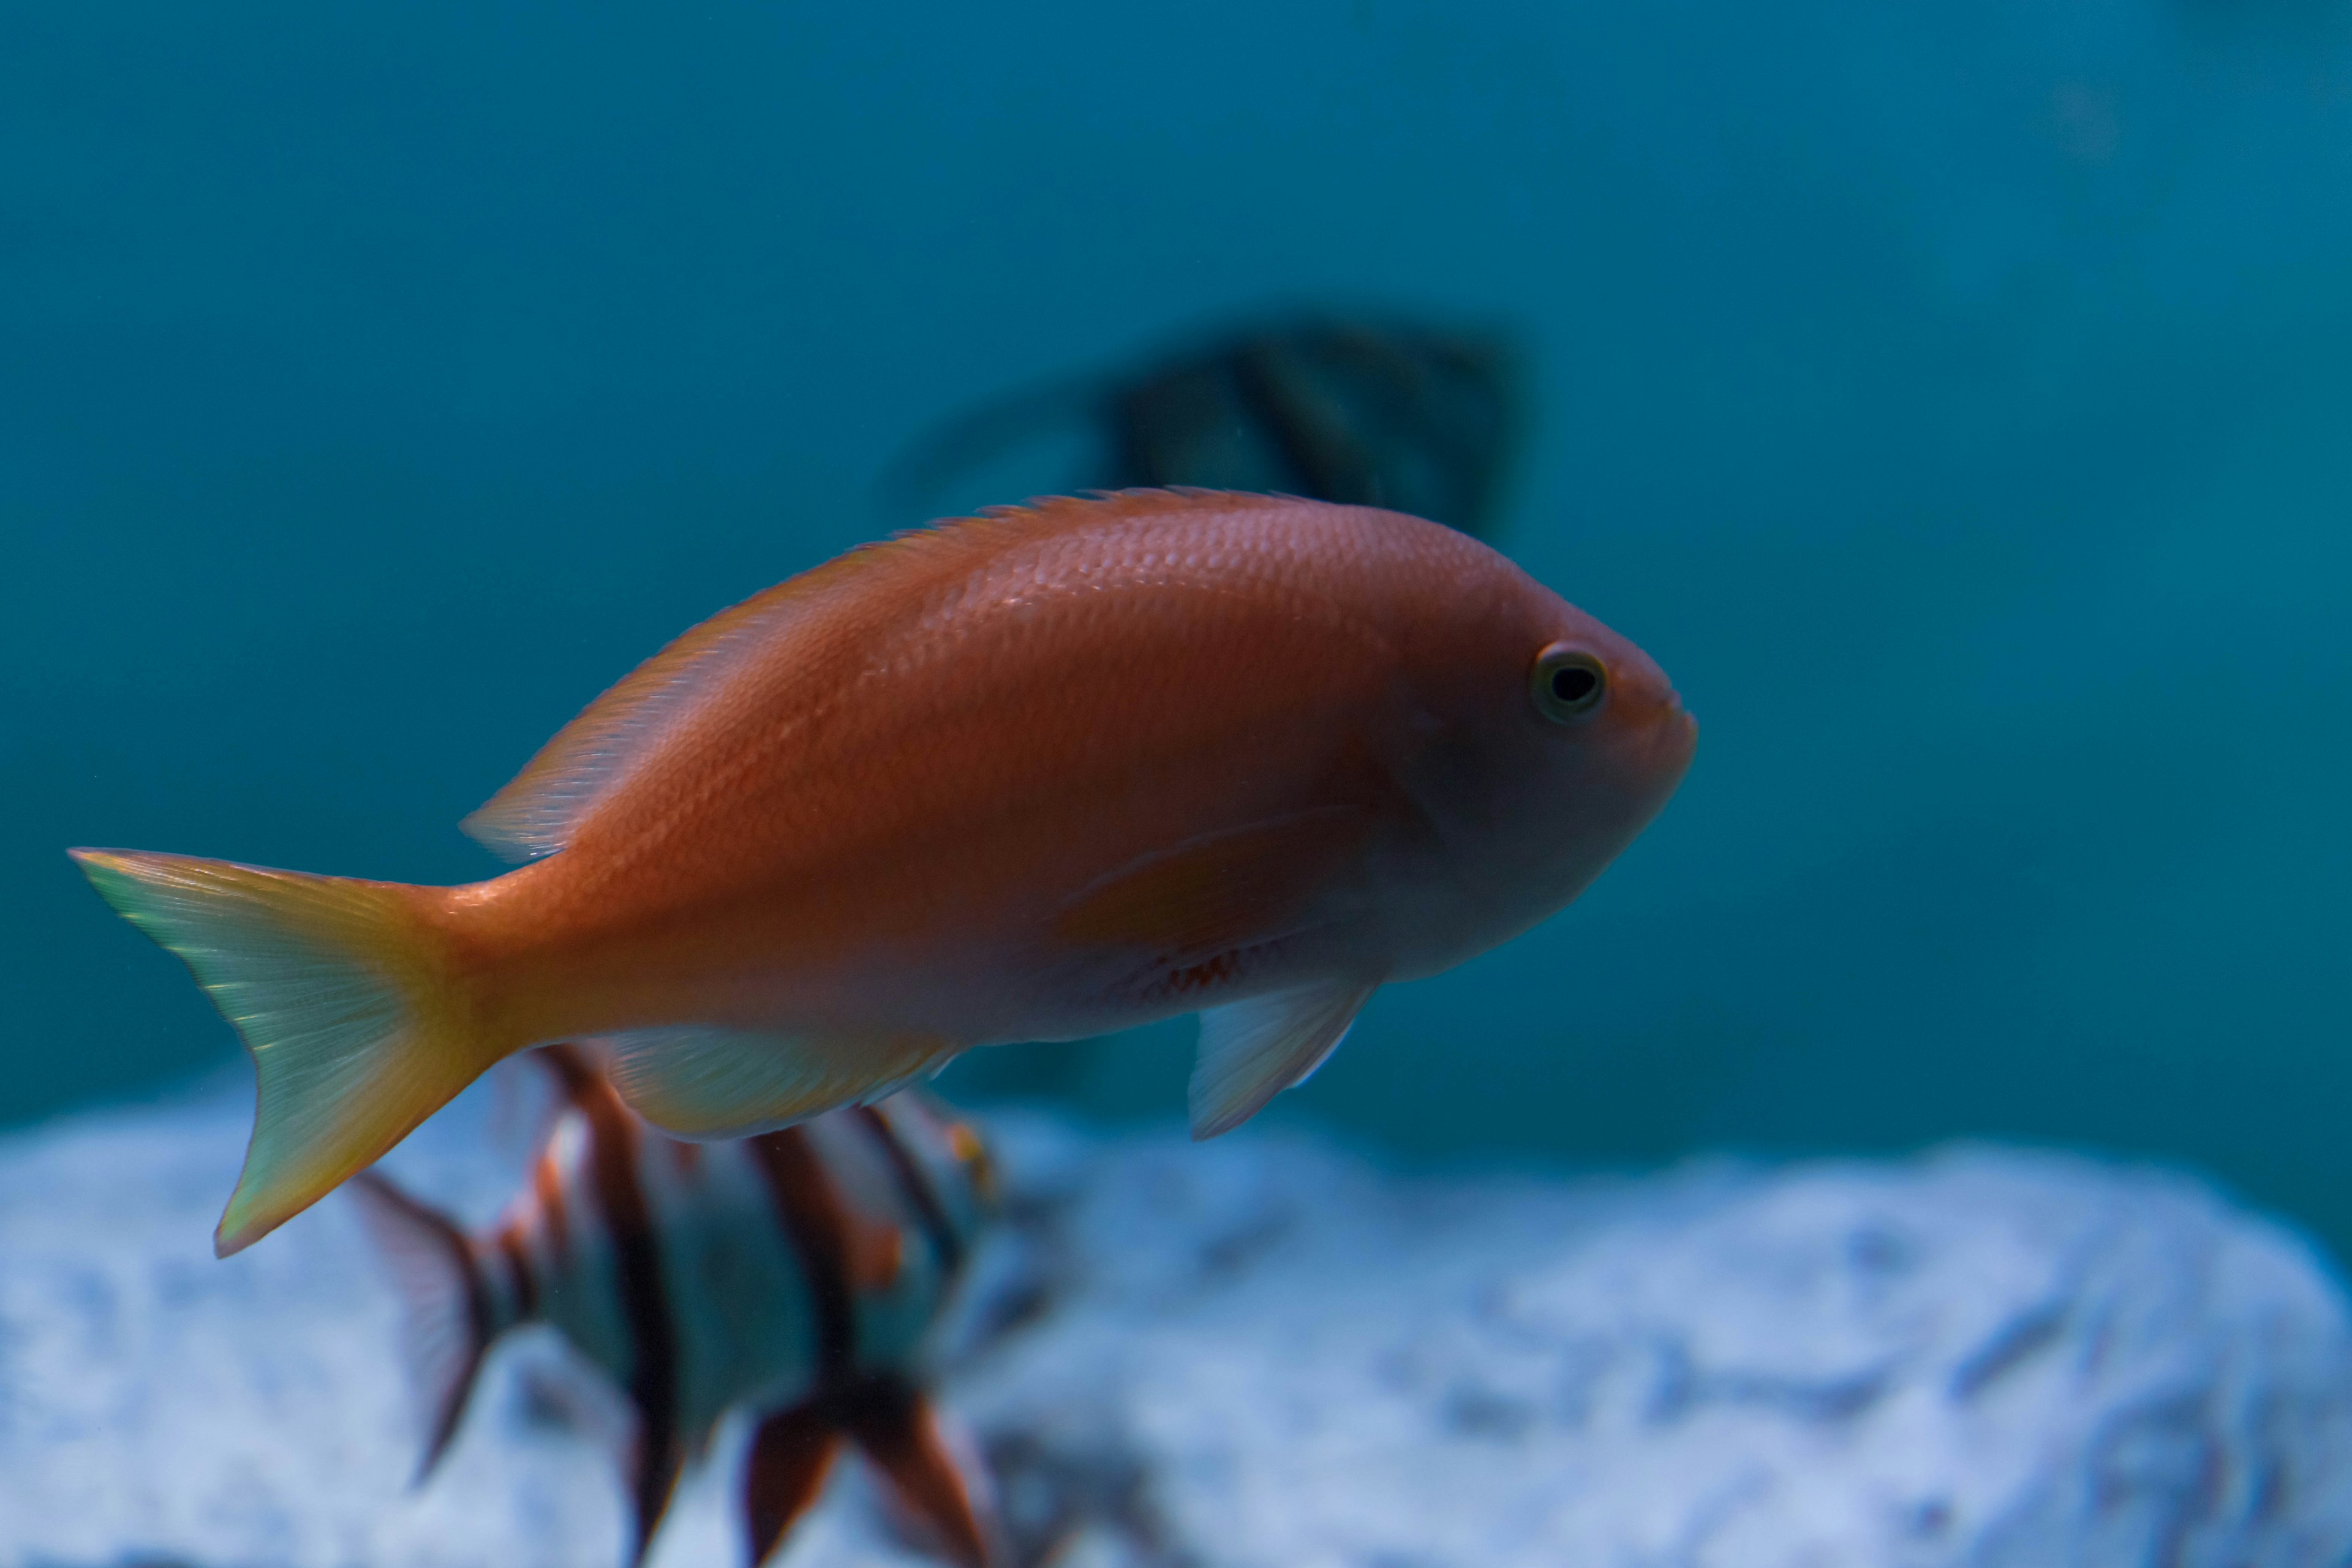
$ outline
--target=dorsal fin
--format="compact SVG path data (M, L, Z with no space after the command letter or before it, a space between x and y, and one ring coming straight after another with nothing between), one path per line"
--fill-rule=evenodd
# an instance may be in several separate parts
M889 540L861 545L718 614L679 637L594 701L543 747L523 771L461 824L467 833L509 859L528 860L562 849L598 806L625 784L688 715L781 631L843 591L866 591L978 561L1017 541L1122 519L1190 510L1222 510L1265 498L1195 490L1130 490L1084 498L1047 498L903 532Z
M626 778L688 707L736 668L750 647L803 609L812 594L809 580L826 570L823 568L777 585L719 614L685 633L600 697L553 737L518 775L460 825L467 833L510 860L530 860L565 847L580 823Z

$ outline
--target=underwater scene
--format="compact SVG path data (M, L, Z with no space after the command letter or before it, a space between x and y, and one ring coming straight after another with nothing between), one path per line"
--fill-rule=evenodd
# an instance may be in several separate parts
M2352 5L2341 0L1927 0L1904 6L1446 6L1397 0L1120 7L189 7L97 0L0 16L0 1568L583 1568L945 1563L965 1568L2345 1564L2352 1554Z

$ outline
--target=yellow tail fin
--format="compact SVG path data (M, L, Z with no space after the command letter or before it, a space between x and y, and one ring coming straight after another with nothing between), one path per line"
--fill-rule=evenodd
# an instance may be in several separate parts
M248 1246L382 1155L504 1053L488 1047L416 889L394 884L312 876L173 855L78 849L70 852L93 887L115 910L182 960L248 1047L257 1068L257 1112L242 1173L215 1235L215 1252L224 1258Z

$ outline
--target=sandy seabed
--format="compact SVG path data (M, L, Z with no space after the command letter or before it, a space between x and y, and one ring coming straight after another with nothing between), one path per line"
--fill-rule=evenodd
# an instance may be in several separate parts
M2340 1289L2315 1248L2184 1176L2061 1156L1962 1147L1908 1161L1759 1168L1706 1162L1641 1180L1402 1179L1318 1142L1251 1132L1200 1147L1171 1135L1096 1136L1034 1111L994 1118L1011 1197L940 1348L944 1401L988 1461L1013 1564L1391 1568L1685 1564L1750 1568L1955 1564L2338 1564L2352 1555L2352 1330ZM541 1333L503 1347L445 1470L413 1492L414 1427L397 1360L397 1308L344 1201L333 1199L227 1263L210 1258L209 1231L242 1152L247 1089L66 1121L0 1142L0 1563L44 1567L330 1568L619 1563L618 1409ZM404 1180L478 1219L512 1190L517 1150L471 1094L394 1154ZM781 1560L801 1565L923 1562L856 1469L845 1467ZM738 1561L722 1494L732 1432L675 1509L654 1568Z

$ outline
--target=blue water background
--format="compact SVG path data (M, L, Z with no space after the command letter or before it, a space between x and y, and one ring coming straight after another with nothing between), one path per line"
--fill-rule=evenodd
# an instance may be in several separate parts
M2334 5L1963 0L1891 5L1414 4L1366 0L1125 6L171 5L79 0L0 18L0 1117L26 1121L227 1061L235 1046L178 967L104 911L61 856L68 843L152 847L369 877L457 881L493 868L454 826L603 685L701 616L888 526L871 487L903 441L988 394L1123 359L1234 313L1294 303L1385 306L1511 326L1529 344L1540 396L1505 542L1534 572L1654 651L1704 721L1696 767L1667 814L1571 912L1453 975L1383 994L1334 1063L1274 1114L1320 1119L1399 1157L1646 1163L1696 1148L1894 1150L1960 1133L2050 1140L2189 1162L2352 1244L2352 26ZM968 1089L1054 1088L1108 1115L1172 1114L1186 1047L1167 1028L1121 1050L1001 1052L959 1076ZM1055 484L1062 453L974 476L960 505Z

